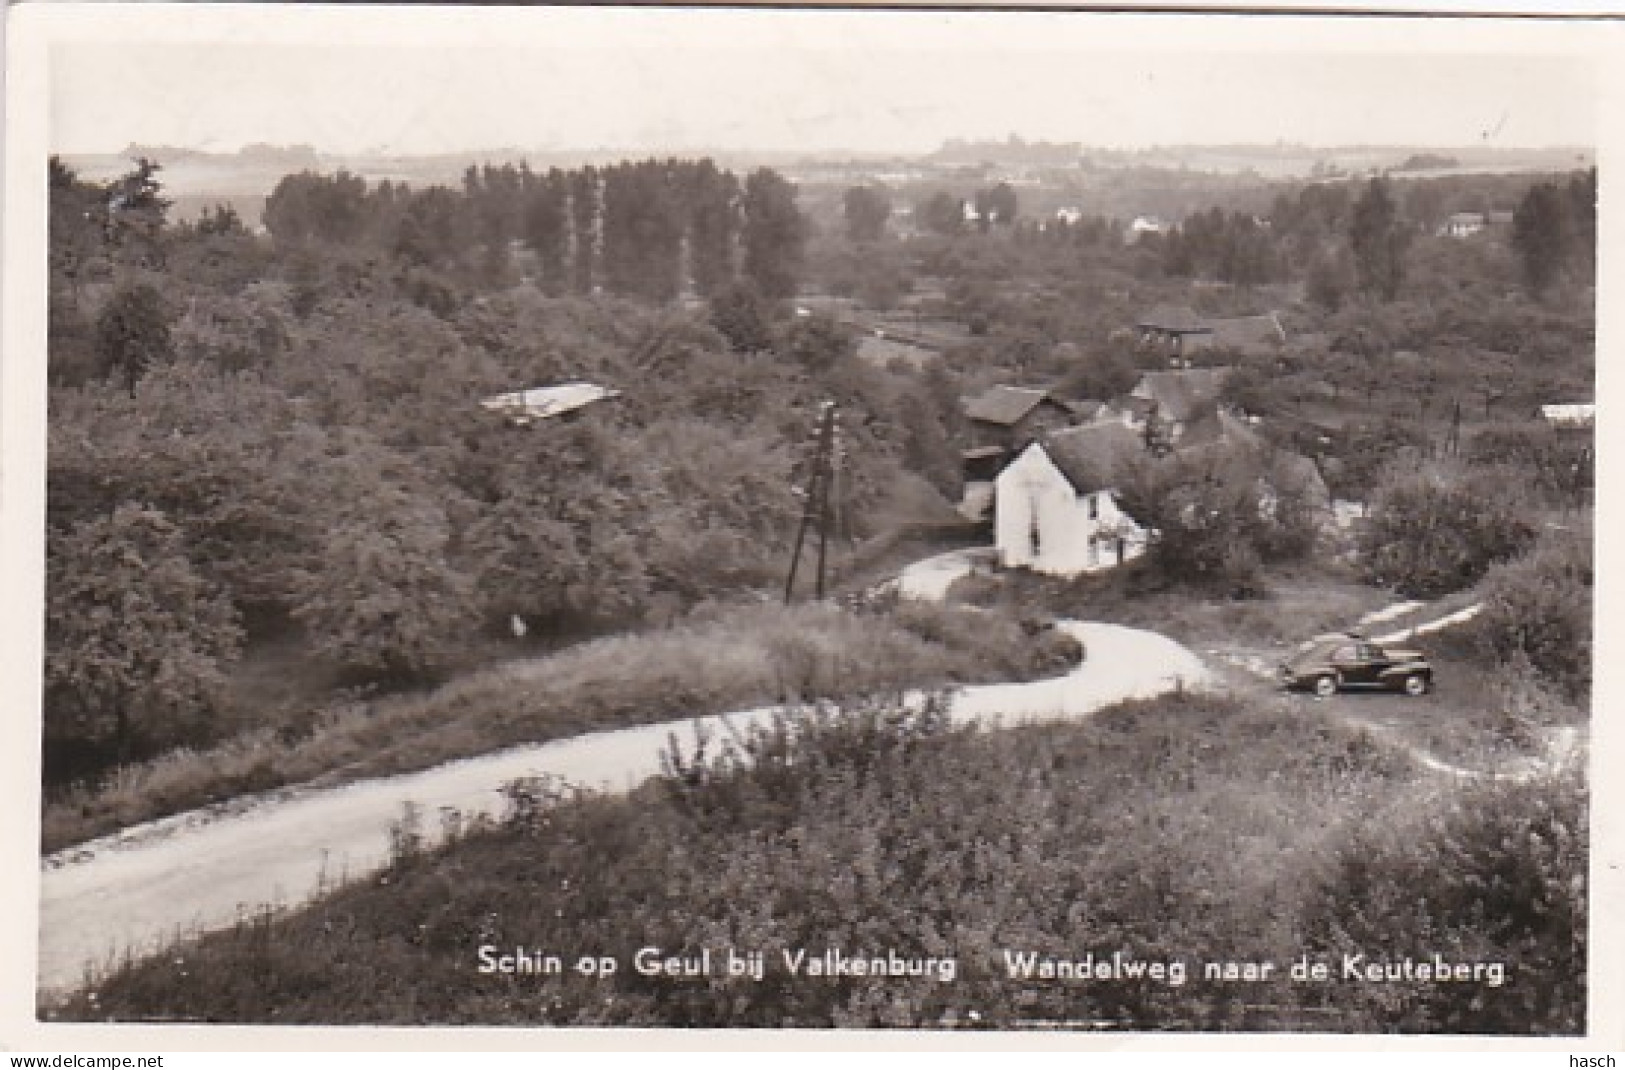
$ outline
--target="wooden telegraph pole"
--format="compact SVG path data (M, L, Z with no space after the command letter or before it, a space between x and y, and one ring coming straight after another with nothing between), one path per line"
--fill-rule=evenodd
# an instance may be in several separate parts
M834 401L825 401L822 406L814 434L811 470L805 492L802 514L785 589L785 603L791 601L802 554L809 529L817 525L818 543L815 583L816 598L821 599L825 596L827 573L827 552L838 495L839 466L837 456L837 410Z

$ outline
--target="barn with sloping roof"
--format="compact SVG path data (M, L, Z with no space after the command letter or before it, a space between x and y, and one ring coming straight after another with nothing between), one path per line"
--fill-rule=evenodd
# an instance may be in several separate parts
M1199 339L1211 333L1211 327L1192 309L1186 306L1167 304L1159 304L1140 317L1136 324L1141 348L1158 348L1176 356L1200 345Z
M1277 315L1272 312L1260 315L1209 320L1210 333L1193 337L1186 349L1187 353L1210 349L1250 356L1268 355L1278 352L1287 342L1287 334Z
M999 446L1009 450L1018 449L1040 433L1068 426L1075 421L1073 411L1046 388L1000 385L964 402L964 411L972 427L973 447Z

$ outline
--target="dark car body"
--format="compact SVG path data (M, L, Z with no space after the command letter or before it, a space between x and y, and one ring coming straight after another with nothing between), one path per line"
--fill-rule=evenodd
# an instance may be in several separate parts
M1425 694L1433 685L1433 667L1422 652L1379 644L1356 634L1320 636L1304 644L1281 665L1280 682L1289 689L1308 689L1324 697L1346 689L1378 689L1397 690L1413 696Z

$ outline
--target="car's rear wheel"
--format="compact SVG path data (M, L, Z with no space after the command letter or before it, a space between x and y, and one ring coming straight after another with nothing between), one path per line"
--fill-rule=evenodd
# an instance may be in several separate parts
M1406 695L1414 697L1426 694L1430 686L1430 682L1427 676L1423 674L1410 674L1403 680L1403 689Z
M1316 679L1313 686L1314 693L1319 697L1331 697L1337 692L1338 684L1336 677L1332 675L1323 675Z

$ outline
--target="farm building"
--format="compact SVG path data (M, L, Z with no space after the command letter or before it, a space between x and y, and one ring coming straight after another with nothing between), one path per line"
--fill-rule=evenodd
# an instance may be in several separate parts
M1143 554L1146 532L1119 508L1114 487L1123 465L1143 451L1139 435L1118 424L1104 423L1058 431L1028 445L998 476L994 496L994 542L1001 564L1060 576L1104 570Z
M1136 324L1141 347L1168 351L1171 355L1182 354L1197 336L1211 334L1211 327L1199 317L1195 311L1186 306L1158 305L1140 318Z
M1000 446L1007 450L1017 450L1042 432L1062 428L1073 423L1073 415L1068 406L1045 389L1007 386L996 386L980 396L966 400L964 409L971 424L975 447Z

